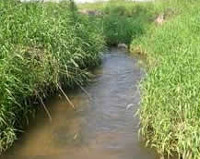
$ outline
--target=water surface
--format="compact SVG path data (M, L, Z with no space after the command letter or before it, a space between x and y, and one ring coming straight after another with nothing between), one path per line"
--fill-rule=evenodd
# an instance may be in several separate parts
M104 57L102 66L95 71L96 77L90 85L85 88L86 94L81 90L72 92L70 96L71 100L77 108L76 111L72 109L66 100L58 97L51 99L47 104L52 116L52 121L50 121L44 111L40 111L31 125L23 134L13 147L3 155L0 159L155 159L156 157L153 153L143 147L141 143L138 140L138 118L134 116L135 112L138 110L139 100L138 82L141 80L142 72L137 63L136 59L121 51L113 47Z

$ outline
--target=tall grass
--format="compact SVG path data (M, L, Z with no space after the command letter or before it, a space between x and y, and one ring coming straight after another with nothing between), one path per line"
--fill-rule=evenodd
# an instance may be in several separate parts
M89 68L98 65L100 61L100 53L104 44L104 36L108 45L116 45L119 43L131 44L131 51L143 53L147 56L149 69L147 70L147 74L141 84L142 96L140 113L141 127L140 131L146 141L147 145L155 148L162 157L169 158L174 155L178 158L191 159L196 159L200 158L200 151L199 147L200 141L200 114L199 95L200 89L199 84L200 73L199 32L200 34L199 21L200 13L198 8L200 2L191 0L158 0L152 3L135 3L120 1L112 1L106 4L95 6L95 9L101 10L104 16L98 17L82 16L77 14L76 6L68 3L55 4L51 3L32 3L22 4L12 0L0 1L0 18L1 22L0 29L0 94L0 152L11 146L16 137L17 131L23 127L34 108L33 101L43 98L57 90L57 86L60 85L67 88L82 84L89 79ZM153 23L157 16L161 13L165 15L165 20L164 24L160 25Z
M141 7L136 3L120 1L111 1L105 6L104 11L105 16L104 16L103 20L103 24L104 34L106 38L107 44L113 46L111 45L116 45L120 43L124 43L129 45L133 38L136 38L144 33L146 28L145 27L146 17L142 15L145 11L148 8L143 8Z
M191 159L200 159L200 101L200 86L200 47L199 45L200 39L199 35L200 31L199 25L200 21L199 19L200 15L199 9L200 1L183 1L179 0L173 1L167 0L169 1L160 1L154 4L157 9L166 13L173 11L172 16L168 16L165 23L161 25L152 24L148 32L138 39L133 41L131 47L133 51L139 47L141 52L145 53L150 61L149 69L146 76L141 85L142 97L140 113L141 125L141 134L146 138L146 144L154 148L165 158L169 158L174 155L178 158Z
M120 43L124 43L128 45L130 44L132 40L136 38L145 33L145 32L147 28L149 16L148 14L153 6L152 4L146 5L143 3L138 4L138 3L123 1L125 0L112 0L108 2L97 3L91 4L84 4L77 6L82 10L96 10L102 12L102 16L96 18L99 19L99 25L98 25L103 31L107 45L110 46L116 45Z
M73 87L77 85L81 85L88 80L90 75L88 69L99 64L101 56L100 53L102 51L104 44L104 39L95 22L86 17L81 16L77 14L76 7L70 3L64 2L59 4L49 3L23 3L23 4L13 0L8 0L6 1L0 1L0 8L1 14L0 19L1 23L0 28L0 91L0 152L5 150L12 145L17 136L16 135L18 130L22 129L24 124L28 123L28 118L34 109L34 101L43 98L57 90L57 86L60 85L66 88Z

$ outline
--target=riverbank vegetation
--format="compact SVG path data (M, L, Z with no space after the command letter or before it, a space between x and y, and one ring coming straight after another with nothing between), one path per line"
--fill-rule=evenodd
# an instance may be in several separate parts
M200 48L198 44L200 42L199 33L199 20L200 14L198 6L200 5L199 1L185 1L178 0L174 1L164 1L159 4L160 14L164 14L164 20L162 24L152 23L148 31L141 37L133 41L131 47L133 52L138 52L146 55L149 62L149 69L146 76L141 85L142 98L140 114L141 124L141 134L146 140L146 144L154 148L165 158L169 158L175 155L177 158L192 159L196 159L200 158L200 151L199 147L200 141L200 104L199 100L200 96L200 82L199 78L200 70L199 68L200 64Z
M45 97L59 89L63 86L66 88L72 88L77 85L81 85L88 80L90 75L88 69L99 64L101 56L100 55L104 45L104 39L101 32L96 26L95 21L89 20L89 18L77 14L76 6L72 3L61 3L57 4L53 3L20 3L14 0L9 0L5 1L0 1L0 18L1 22L0 29L0 80L0 152L5 150L12 145L13 142L16 138L16 134L22 129L24 125L28 123L28 117L33 113L35 105L32 103L36 102L42 104Z
M108 46L116 46L120 43L124 43L128 45L131 43L132 39L134 39L143 34L147 28L146 24L148 24L149 16L148 14L153 6L150 2L148 6L144 3L140 3L140 4L132 2L126 2L123 0L112 0L106 3L101 2L90 4L83 4L78 6L79 10L86 11L97 11L101 14L98 16L96 16L96 19L99 19L100 26L103 31L104 37L105 35L105 40ZM90 13L89 16L91 16Z
M199 67L200 65L199 30L200 14L199 9L200 1L172 0L156 0L158 1L143 3L136 3L116 1L112 1L105 5L95 6L93 7L102 10L105 15L103 20L104 32L108 44L126 43L130 45L130 52L145 56L147 70L146 75L141 84L141 107L139 113L141 124L140 133L146 141L146 145L153 148L164 158L173 158L196 159L200 158L200 115L200 105L199 98L200 86L199 77L200 71ZM93 5L86 5L91 8Z
M87 16L77 13L76 6L65 3L56 4L52 3L20 3L13 0L0 2L1 18L2 23L0 27L0 48L1 52L0 59L0 91L1 95L0 100L0 151L7 149L13 142L16 138L16 134L28 120L28 116L32 113L34 107L33 101L41 103L46 96L54 92L62 86L72 87L82 84L88 80L89 76L88 68L98 65L100 61L100 53L106 41L108 46L112 46L121 43L125 43L130 46L130 52L144 55L147 61L147 70L146 75L141 84L141 107L139 112L141 123L140 133L146 141L146 145L155 149L162 157L167 158L174 156L177 158L192 159L196 159L200 158L200 151L199 147L200 141L200 112L199 95L200 89L199 85L200 65L199 31L200 13L198 8L200 2L196 1L176 0L159 0L152 2L141 3L118 1L113 1L106 3L89 4L79 6L81 10L87 8L100 11L97 16L89 15Z

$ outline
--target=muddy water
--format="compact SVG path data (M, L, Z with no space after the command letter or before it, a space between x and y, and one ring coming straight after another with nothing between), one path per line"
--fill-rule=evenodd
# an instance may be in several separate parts
M95 71L96 76L97 76L89 86L85 88L90 97L80 90L72 93L70 96L72 101L77 108L76 112L70 107L66 100L56 97L48 102L47 104L51 113L52 121L49 120L44 111L41 111L28 129L11 149L7 153L0 157L2 159L104 159L155 159L156 157L153 153L143 147L138 140L138 119L134 115L138 108L139 98L138 83L141 79L142 73L138 67L137 60L119 50L113 48L104 56L103 63L101 67Z

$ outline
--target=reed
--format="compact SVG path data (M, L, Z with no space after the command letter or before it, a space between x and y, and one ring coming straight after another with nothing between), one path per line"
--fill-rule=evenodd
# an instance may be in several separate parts
M200 5L199 1L183 1L179 0L173 1L170 0L166 1L160 1L155 3L155 12L158 11L166 15L164 23L161 25L154 23L150 24L149 31L139 38L133 41L131 45L132 51L139 47L141 53L145 53L149 62L147 74L141 84L142 99L141 100L141 108L139 112L141 123L141 127L140 132L145 139L147 145L157 150L158 153L164 158L170 158L174 155L176 158L191 159L196 159L200 158L200 151L199 147L200 141L200 105L199 100L200 96L199 91L200 93L200 72L199 68L200 64L200 48L199 44L200 40L199 35L200 31L199 26L199 18L200 14L198 6Z
M135 39L141 35L144 34L147 28L146 24L148 24L148 20L149 16L148 14L153 6L150 2L149 5L145 5L145 3L140 3L128 2L124 0L112 0L108 2L101 2L90 4L82 4L77 6L81 10L89 10L98 11L103 15L95 18L99 20L99 25L98 25L103 32L107 46L115 46L119 44L120 43L124 43L128 45L130 44L133 39Z
M97 66L100 62L101 54L104 44L104 39L101 32L97 27L96 22L78 14L76 7L70 3L64 2L59 4L51 3L22 3L12 0L5 1L0 1L0 9L1 13L0 20L1 21L0 30L0 84L0 153L11 146L16 139L18 133L28 121L31 114L33 114L35 108L34 101L40 101L56 91L57 91L59 85L64 87L62 88L73 88L77 85L81 85L88 81L90 76L89 69L92 67Z

